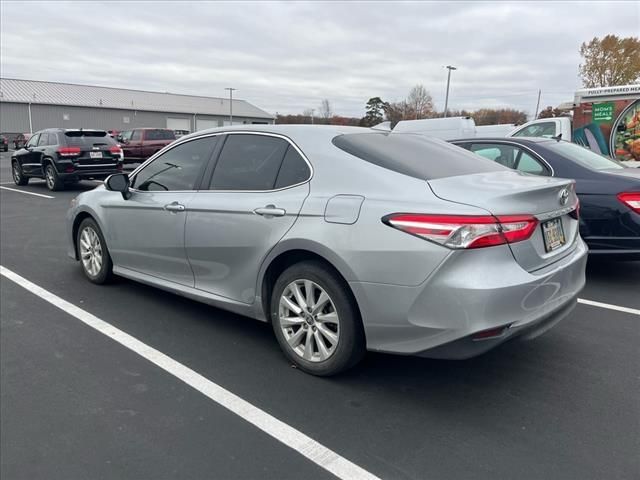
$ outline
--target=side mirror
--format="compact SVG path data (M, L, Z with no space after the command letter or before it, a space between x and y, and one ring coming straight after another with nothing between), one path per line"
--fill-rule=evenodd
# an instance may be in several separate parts
M127 140L120 135L119 134L116 138L117 141L122 144L126 144L127 142Z
M128 174L121 173L117 173L111 175L106 179L104 183L107 190L121 192L123 199L127 200L131 197L131 193L129 190L130 182Z

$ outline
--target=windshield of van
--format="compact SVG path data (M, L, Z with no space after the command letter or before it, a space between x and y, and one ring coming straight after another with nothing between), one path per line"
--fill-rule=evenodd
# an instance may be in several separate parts
M622 164L608 157L596 153L586 148L570 142L561 141L547 143L544 145L553 151L570 159L580 164L595 170L620 169L626 168Z

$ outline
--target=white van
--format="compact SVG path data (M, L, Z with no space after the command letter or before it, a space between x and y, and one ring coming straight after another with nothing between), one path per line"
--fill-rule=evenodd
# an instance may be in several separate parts
M493 125L488 125L476 126L476 137L506 137L513 131L517 128L517 124L497 124Z
M477 128L474 121L471 117L450 117L446 118L439 118L416 120L407 120L398 122L392 132L407 133L420 133L429 136L446 140L475 137Z

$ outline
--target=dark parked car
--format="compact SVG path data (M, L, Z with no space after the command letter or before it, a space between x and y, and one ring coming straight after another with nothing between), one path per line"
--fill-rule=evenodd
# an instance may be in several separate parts
M3 135L0 135L0 149L2 149L2 151L7 152L8 150L8 142L7 138Z
M15 151L16 150L17 150L24 147L27 143L31 137L33 135L30 133L21 133L16 136L13 141Z
M115 141L104 130L62 129L48 129L37 132L30 138L25 147L18 150L12 156L12 171L14 182L18 185L26 185L31 177L45 179L48 188L53 191L63 189L65 184L77 182L82 179L103 179L114 173L121 172L123 167L122 151Z
M130 130L121 132L118 139L122 146L124 155L125 162L135 163L144 161L172 142L176 140L174 130L154 128L137 128Z
M601 254L614 255L623 259L640 259L640 170L626 167L619 162L572 143L555 139L518 137L520 138L487 138L454 140L453 143L507 167L531 174L575 179L577 192L580 200L580 233L590 248L590 254Z

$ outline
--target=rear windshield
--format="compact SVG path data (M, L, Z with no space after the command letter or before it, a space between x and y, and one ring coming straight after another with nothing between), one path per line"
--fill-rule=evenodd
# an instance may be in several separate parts
M505 170L506 168L496 163L473 154L461 148L438 139L430 138L420 134L357 133L338 136L333 139L333 144L344 151L368 162L393 171L421 179L428 180L470 174Z
M77 146L81 147L86 146L113 145L117 145L113 138L104 131L66 131L65 136L67 145L72 146Z
M145 135L145 140L173 140L176 138L174 132L170 130L158 129L153 129L151 130L146 130Z
M565 141L553 142L545 143L545 146L556 153L566 157L576 162L592 169L598 170L621 169L625 168L623 165L612 159L596 153L584 147Z

